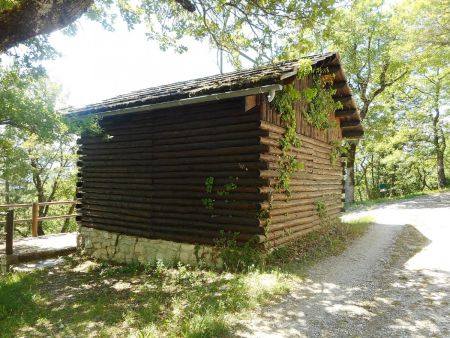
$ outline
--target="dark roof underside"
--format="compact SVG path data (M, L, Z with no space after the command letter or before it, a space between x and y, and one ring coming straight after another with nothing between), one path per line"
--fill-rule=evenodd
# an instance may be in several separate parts
M82 115L102 113L153 104L173 101L207 95L257 87L265 85L280 84L285 80L296 75L298 67L297 59L256 68L212 76L144 89L117 96L106 100L77 109L70 109L70 114ZM335 113L340 119L344 137L356 137L360 137L363 133L359 115L344 73L340 65L339 55L335 53L326 53L324 54L307 56L303 59L310 59L314 67L327 67L335 76L335 81L341 84L337 89L336 100L341 100L344 109Z

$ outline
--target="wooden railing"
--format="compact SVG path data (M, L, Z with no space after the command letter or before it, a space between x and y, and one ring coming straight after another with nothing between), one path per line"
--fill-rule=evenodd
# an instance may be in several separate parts
M31 222L31 232L33 237L38 237L38 227L39 221L43 221L57 219L65 219L75 217L76 213L61 215L56 215L41 217L39 217L39 207L53 205L72 205L78 203L75 201L57 201L53 202L40 202L20 204L0 204L0 209L4 208L8 211L0 213L0 216L6 216L4 221L0 221L0 225L5 225L4 238L5 236L5 253L10 256L13 252L14 224L21 223ZM19 208L32 208L32 217L28 219L14 219L14 210Z

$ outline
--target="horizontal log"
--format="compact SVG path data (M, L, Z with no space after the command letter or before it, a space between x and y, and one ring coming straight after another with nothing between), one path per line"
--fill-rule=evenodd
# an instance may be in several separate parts
M334 98L334 100L342 103L344 106L350 104L353 100L353 99L352 95L346 95L344 96L336 95L332 97Z
M323 197L327 195L331 196L336 195L337 195L341 196L341 192L340 188L335 190L322 191L295 193L295 192L288 196L284 193L273 193L272 196L273 201L278 201L295 200L303 197L304 198L312 198L310 197L316 198Z
M177 186L200 186L205 190L205 178L199 177L194 177L189 180L182 178L162 178L140 177L136 177L129 175L116 176L112 175L106 175L98 176L94 175L90 176L86 175L84 177L88 182L105 183L122 183L141 184L139 183L148 184ZM269 180L258 178L221 177L223 178L214 178L213 188L222 190L225 185L232 183L236 183L237 188L244 187L261 187L269 184ZM83 176L80 176L80 180L79 183L83 183Z
M173 165L201 164L205 164L205 162L212 163L236 163L247 162L260 161L260 156L258 152L251 152L243 154L230 154L220 155L209 157L200 156L198 157L183 157L177 158L177 157L157 159L152 159L152 166Z
M338 185L322 186L294 186L290 185L290 189L291 193L303 193L318 192L322 192L326 193L329 191L339 191L343 188L342 187L339 183ZM271 193L280 191L280 190L274 187L265 187L258 190L262 193Z
M113 182L115 183L107 182L108 183L97 182L94 180L89 180L84 183L82 182L77 182L77 187L82 188L109 188L112 186L116 189L121 189L126 190L130 189L137 190L160 191L178 191L205 192L205 188L204 184L195 186L196 185L161 185L150 183L136 183L136 184L125 182ZM222 194L225 192L231 199L234 193L257 193L261 191L259 187L243 186L239 186L231 191L226 191L223 186L217 186L212 189L212 194Z
M315 211L317 210L316 201L314 203L306 205L293 207L282 207L272 208L270 211L270 215L273 216L284 216L289 217L294 214L301 212L311 211ZM326 203L326 207L328 211L329 210L337 208L342 208L342 202L338 201L333 201L335 202L330 202ZM272 220L273 223L276 223L276 221Z
M124 147L136 142L138 147L140 142L151 142L152 143L157 140L173 140L177 142L180 138L193 137L200 135L214 135L214 133L223 135L227 133L251 132L259 129L259 121L254 122L246 122L244 123L219 125L214 127L207 127L188 129L184 129L181 127L177 130L170 132L153 132L150 130L144 133L140 133L123 135L115 135L107 134L100 136L85 137L78 141L85 149L91 149L100 146L115 145L118 147Z
M212 105L210 101L208 104L182 106L174 108L168 113L167 109L159 111L153 111L150 113L143 112L123 115L109 116L104 117L101 121L102 125L110 127L119 127L123 125L130 125L142 123L152 123L162 125L169 123L173 120L193 121L197 119L216 119L222 116L237 115L247 113L244 109L245 105L242 97L238 100L232 101L228 100L224 101L216 101Z
M269 164L263 161L243 162L230 161L229 163L210 163L205 159L204 163L195 164L173 165L163 165L159 166L153 165L152 161L150 160L117 161L113 160L97 161L87 160L78 161L79 166L82 167L82 172L87 172L93 168L100 168L107 167L109 171L117 167L122 167L126 165L133 166L145 166L149 172L150 176L153 177L159 173L195 172L202 171L217 171L224 172L228 170L235 172L246 171L244 172L263 170L269 168Z
M270 248L279 246L283 245L287 243L293 242L298 239L304 236L310 232L316 230L320 227L320 224L311 224L311 226L303 229L297 232L274 239L270 240L268 240L265 244L265 248Z
M348 84L347 81L334 81L332 85L332 88L337 90L340 89L344 88L349 85Z
M307 160L319 163L323 163L329 165L330 163L330 151L322 152L318 151L314 149L301 146L302 147L296 148L292 148L286 153L291 156L296 156L300 160ZM279 147L278 141L274 141L266 138L261 140L261 144L265 145L270 146L270 154L275 157L278 157L278 162L284 152Z
M236 126L244 124L248 126L252 126L253 131L258 129L253 127L258 123L259 119L257 114L246 114L248 113L237 116L231 116L229 115L210 120L202 119L197 121L167 120L168 121L167 125L163 126L154 125L148 126L141 124L134 126L125 125L120 129L116 129L106 128L104 129L107 134L113 136L113 139L130 136L130 131L134 135L150 135L154 139L164 141L167 139L171 139L189 136L195 136L195 134L191 132L188 133L183 130L187 129L194 130L202 129L205 134L210 134L214 129L218 129L218 132L223 131L236 132Z
M314 199L308 204L298 205L286 204L288 205L278 204L275 208L272 204L272 208L270 208L270 215L281 215L288 216L294 213L314 210L315 211L317 210L317 206L318 202L323 203L326 211L333 209L340 208L342 207L342 203L339 199L333 198L323 198L319 197ZM290 202L300 202L303 200L296 200L294 201L287 201Z
M129 167L125 166L119 167L84 167L81 169L82 175L87 175L93 173L128 173L131 175L145 173L151 178L173 178L175 179L184 178L188 179L192 177L200 178L204 179L211 176L215 178L227 178L231 177L246 178L261 178L260 171L256 170L248 171L244 170L236 171L228 170L230 171L219 172L212 170L208 171L176 172L158 172L152 173L147 171L151 169L147 166L137 166Z
M246 114L238 117L227 117L211 120L205 120L190 122L182 122L174 121L166 126L145 127L127 128L122 131L117 131L105 129L105 134L111 136L108 142L118 142L126 140L136 140L148 138L152 134L155 139L190 136L213 133L216 128L221 128L218 130L235 132L241 130L256 130L259 123L259 116L256 114ZM106 138L97 136L83 136L81 142L83 145L93 143L104 142ZM242 123L243 127L239 127Z
M334 166L330 163L330 159L326 164L315 161L309 160L305 160L301 157L296 157L297 161L301 163L305 167L297 172L309 172L313 173L317 170L325 171L328 175L329 172L340 173L342 172L341 165L336 162ZM274 171L279 171L282 167L281 162L280 164L281 159L277 162L268 162L265 168L260 169L266 169Z
M177 191L148 191L144 189L140 190L131 190L125 191L126 195L135 196L140 196L150 198L172 198L176 197L189 199L190 198L195 198L200 200L203 198L211 196L207 193L201 192ZM220 196L216 195L212 197L217 201L239 200L254 201L263 201L268 199L268 194L254 193L234 193L232 197L226 196ZM116 189L112 188L84 188L79 192L88 194L91 193L103 194L118 195L124 195L124 191L121 189Z
M81 213L82 217L98 217L117 218L123 220L128 220L145 224L161 224L168 222L171 224L177 224L178 226L185 225L200 227L216 228L226 226L234 226L237 230L237 226L255 228L259 227L259 222L256 218L230 217L219 215L211 215L196 213L176 213L152 211L134 210L131 212L127 212L127 210L112 210L106 207L92 206L82 207ZM259 232L261 230L253 230Z
M287 207L278 206L277 208L273 207L270 210L270 216L272 217L276 216L283 215L305 211L311 211L316 209L315 204L314 206L314 201L311 201L310 203Z
M331 185L342 186L341 181L338 179L333 179L331 180L321 179L303 178L299 179L293 178L290 181L290 185L293 186L312 186ZM274 186L278 183L278 179L271 179L270 178L269 183L270 186Z
M209 210L204 207L201 201L193 206L191 205L178 205L169 203L165 204L160 203L144 203L134 202L134 203L122 201L112 201L108 199L99 199L85 198L83 204L78 206L78 208L84 207L87 209L96 209L97 207L106 208L113 210L120 210L124 209L130 212L145 210L143 211L154 211L176 213L194 213L203 214L211 216L211 214L226 216L249 218L256 219L256 209L251 211L235 209L231 208L227 209L214 208L213 210Z
M308 224L320 218L316 215L311 215L298 219L290 220L283 222L279 222L275 224L271 224L268 228L269 238L277 237L280 231L285 232L283 231L288 231L289 228L305 224Z
M342 135L345 138L359 138L363 137L364 133L364 131L362 130L343 130Z
M161 144L162 146L173 145L212 142L237 140L244 139L257 139L270 133L266 131L257 129L255 130L247 130L243 132L238 132L230 131L223 133L216 129L214 134L205 134L189 136L185 136L174 138L168 138L158 139L153 137L148 140L115 142L101 142L84 146L81 147L79 154L92 155L101 155L122 154L125 148L127 152L139 153L138 152L143 153L153 146L158 148ZM252 124L253 127L256 128L256 124Z
M282 210L285 208L292 208L299 207L307 205L308 206L315 207L316 202L317 204L318 198L316 197L305 197L303 198L292 199L281 201L273 201L272 204L272 211L275 211L280 209ZM330 195L326 196L319 196L320 200L321 200L327 203L331 203L335 201L339 200L340 196L337 196Z
M306 228L312 227L315 225L323 223L323 221L317 216L306 217L306 218L293 221L284 222L283 226L279 226L276 230L276 226L272 226L267 236L268 239L271 240L286 236L288 236L293 233L304 230ZM329 219L336 219L340 213L339 209L336 211L330 212Z
M289 237L294 234L299 232L303 232L304 230L312 228L316 226L320 226L320 221L316 221L318 220L312 222L298 225L298 226L290 228L291 229L285 229L282 231L274 232L268 235L267 237L267 241L277 241L287 237Z
M317 212L315 208L311 209L313 210L297 211L291 213L287 213L279 215L275 215L271 216L271 224L269 228L269 231L276 230L276 229L277 224L285 224L285 222L294 221L294 220L298 220L316 215L317 215Z
M180 152L164 152L152 153L152 159L178 158L197 157L203 157L208 156L208 157L224 155L232 155L257 154L268 151L269 147L265 145L256 144L258 145L248 145L229 147L208 149L192 150Z
M91 222L83 221L80 223L84 226L112 232L115 232L132 236L136 236L153 239L160 239L172 241L196 244L214 244L216 239L220 237L220 233L214 233L214 237L210 237L210 234L200 233L201 234L181 233L169 233L157 231L147 231L136 229L131 229L124 226L119 226L96 222L94 226ZM243 242L256 238L258 242L263 242L264 236L251 235L245 234L238 234L237 239L238 241Z
M134 195L127 192L118 195L90 192L88 193L79 193L83 196L83 200L90 200L95 199L99 200L104 199L107 195L108 200L135 203L135 202L150 203L154 206L159 205L192 206L199 207L204 207L201 199L171 198L147 197L140 194L136 194ZM262 202L253 200L227 200L215 200L214 205L214 209L222 209L226 210L230 209L239 210L260 210L261 208Z
M173 145L159 146L153 146L145 148L141 148L140 153L135 152L131 153L125 151L121 154L112 154L92 153L82 151L83 159L89 159L95 161L109 159L138 159L140 155L142 159L147 159L158 158L160 154L165 153L174 156L178 155L181 157L186 155L184 154L193 154L192 151L206 151L211 150L215 151L219 148L228 148L259 145L261 140L257 137L248 137L248 138L232 140L219 141L199 143L186 143Z
M86 223L95 224L95 228L99 224L105 224L113 226L120 226L129 230L125 234L133 229L139 230L147 233L150 235L163 234L167 235L176 234L182 234L188 237L196 238L204 236L213 239L219 238L221 229L217 227L213 228L197 227L192 226L184 227L178 226L178 219L176 223L169 223L174 221L158 220L152 220L152 224L143 224L128 220L116 219L102 217L86 216L82 215L82 223ZM225 228L228 227L227 231L234 231L235 228L239 229L238 231L243 238L249 239L258 234L254 230L265 231L261 228L245 227L233 227L228 225L224 225Z
M343 128L347 128L352 127L359 126L361 125L361 121L357 120L341 120L340 123L340 127Z
M335 111L335 116L338 117L348 117L356 114L357 113L357 109L351 108L347 109L340 109Z
M302 135L299 135L300 140L303 142L320 147L328 149L329 149L333 148L328 144L322 141L316 140L310 137ZM261 129L266 130L283 135L285 131L285 128L281 127L269 122L263 121L261 121Z
M337 180L340 180L343 174L337 171L329 170L321 170L317 169L313 170L309 173L306 167L306 170L300 170L295 173L291 174L291 178L297 178L301 179L304 178L308 178L309 175L313 175L313 171L316 175L322 174L320 175L325 175L329 177L333 177ZM265 178L271 179L272 178L277 178L280 176L280 172L276 170L261 170L260 173L260 177Z

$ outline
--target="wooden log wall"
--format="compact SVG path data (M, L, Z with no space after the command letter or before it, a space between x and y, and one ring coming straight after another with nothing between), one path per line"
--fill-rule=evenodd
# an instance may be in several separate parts
M260 96L255 99L260 108L262 123L260 128L269 134L262 138L262 144L271 147L262 157L269 169L262 171L261 178L269 180L269 185L260 191L270 194L271 201L263 205L264 209L270 212L270 224L267 230L266 246L271 247L280 245L296 239L320 226L321 222L317 208L317 203L324 203L327 216L331 219L337 218L340 214L343 206L342 199L343 180L341 160L339 156L332 164L331 158L332 141L340 141L342 137L339 122L335 116L330 116L330 120L336 120L336 127L325 130L318 130L305 121L301 112L301 103L295 104L297 128L302 143L301 147L293 149L290 154L296 156L297 160L304 164L304 169L293 175L291 182L291 193L289 197L284 193L274 188L280 176L280 164L282 152L278 142L285 131L284 124L280 119L280 115L272 109L264 96ZM297 89L302 89L310 83L311 79L293 81Z
M244 98L230 100L147 113L138 113L104 118L100 123L106 135L95 137L83 136L80 143L79 179L78 188L82 203L80 207L80 222L84 226L132 235L191 243L207 244L219 237L221 230L241 233L238 238L243 241L255 236L262 238L264 230L256 216L263 203L268 200L268 194L261 192L269 183L269 178L263 178L260 172L269 170L269 163L261 159L261 153L266 153L271 146L262 143L261 138L269 136L270 132L260 128L259 109L246 109ZM207 177L214 177L213 192L206 193L205 181ZM206 198L214 200L213 210L208 210L201 201ZM237 188L223 194L226 184L235 183Z
M331 141L342 139L339 127L323 131L315 129L304 121L300 104L296 104L297 128L303 145L291 152L305 165L305 169L294 175L291 182L292 192L290 197L274 188L280 174L281 150L278 143L285 130L278 113L272 109L263 95L148 112L106 117L100 123L105 133L101 136L83 136L80 141L79 181L78 185L80 201L79 212L81 225L131 235L190 243L210 244L220 236L220 231L239 232L239 241L246 241L255 236L268 247L280 245L293 240L321 224L317 209L317 202L325 203L327 213L331 218L338 217L342 207L342 165L330 163ZM270 212L271 225L265 230L266 220L257 218L263 209ZM214 178L213 191L209 194L204 183L209 176ZM203 199L214 200L212 211L205 207ZM295 81L297 88L307 86L309 80ZM223 193L232 182L237 188Z

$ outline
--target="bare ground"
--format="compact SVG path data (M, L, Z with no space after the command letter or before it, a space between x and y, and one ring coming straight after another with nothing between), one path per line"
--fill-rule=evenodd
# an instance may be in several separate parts
M367 215L373 216L376 221L364 236L357 240L341 255L329 258L313 266L308 272L306 279L295 286L291 294L280 303L264 309L250 319L243 322L237 336L244 337L410 337L450 337L450 193L419 197L403 201L386 203L344 215L344 220Z

